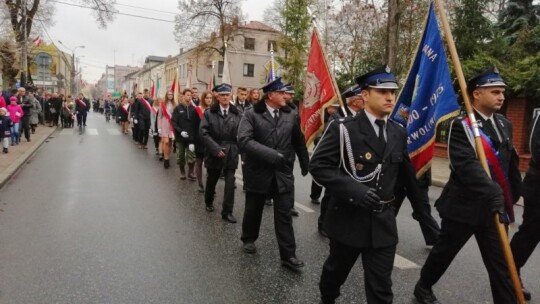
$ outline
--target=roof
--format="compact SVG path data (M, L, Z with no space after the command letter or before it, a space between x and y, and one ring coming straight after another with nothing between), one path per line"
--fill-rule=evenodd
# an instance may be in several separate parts
M250 29L255 30L264 31L277 32L275 29L259 21L250 21L250 22L244 25L240 26L240 28Z
M157 56L149 55L151 56L147 56L146 60L145 58L145 63L152 62L164 62L168 57Z

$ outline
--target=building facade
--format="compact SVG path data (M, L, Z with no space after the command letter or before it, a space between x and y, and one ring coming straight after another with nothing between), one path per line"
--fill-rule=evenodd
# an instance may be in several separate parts
M72 56L59 50L54 43L43 43L38 47L33 47L29 49L29 53L32 60L30 66L30 74L32 78L34 86L38 87L51 92L58 92L64 94L71 94L73 83L74 68L72 60Z

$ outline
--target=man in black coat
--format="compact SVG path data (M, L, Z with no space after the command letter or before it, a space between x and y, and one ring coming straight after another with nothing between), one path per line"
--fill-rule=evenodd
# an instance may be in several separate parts
M79 93L78 97L75 102L75 109L77 117L77 122L79 127L86 126L87 112L89 111L90 107L90 102L88 99L84 98L84 94L83 93ZM53 115L53 120L54 118L57 122L58 116Z
M144 89L142 96L139 94L134 104L133 111L133 121L138 131L139 148L143 149L147 149L147 144L149 136L149 132L151 125L151 121L152 101L148 95L148 89Z
M224 220L231 223L236 223L237 221L233 215L234 195L235 171L238 165L238 160L239 152L237 142L237 136L238 126L240 122L241 116L236 107L230 103L232 88L229 84L223 83L216 88L218 102L213 104L209 110L204 113L203 119L200 125L200 135L205 147L205 156L204 163L207 170L207 177L205 193L205 198L206 210L210 212L214 210L213 203L214 199L215 187L223 171L225 181L224 194L221 216Z
M31 141L30 137L31 129L30 124L31 110L33 106L32 104L32 100L27 96L25 87L20 87L17 91L17 102L21 107L23 111L23 116L21 119L21 131L24 131L24 135L28 142Z
M188 176L189 180L194 181L197 179L194 175L194 165L196 160L195 149L195 138L198 134L196 129L200 122L200 118L192 104L192 97L190 89L184 89L180 98L180 102L174 109L171 117L175 133L177 157L177 163L179 167L182 181L186 179L185 165L188 164Z
M330 192L330 200L324 220L324 228L330 240L330 254L324 264L320 282L322 302L326 304L333 303L340 294L340 288L361 253L363 264L365 288L367 303L392 303L393 299L391 274L398 240L397 228L393 203L395 186L398 181L405 183L409 189L418 191L410 193L420 196L415 177L415 171L409 159L407 151L407 132L402 126L387 119L395 104L395 92L398 88L395 77L387 66L383 66L355 79L360 87L360 94L365 103L365 108L355 116L332 121L327 128L311 159L309 168L313 178Z
M518 168L518 157L512 142L512 125L503 115L495 113L503 106L506 85L495 68L491 68L471 79L467 85L483 140L490 146L486 151L486 156L498 154L498 161L490 162L490 166L494 171L497 167L509 179L503 178L498 184L495 170L491 177L486 173L477 157L472 128L468 117L458 117L452 122L449 133L448 148L451 172L449 180L435 205L442 219L439 239L431 251L422 269L420 278L413 293L420 303L439 303L432 291L432 287L439 280L466 242L474 235L476 239L489 276L494 304L508 304L517 302L499 239L493 215L498 214L501 221L507 223L512 219L513 205L520 197L521 177ZM510 191L503 191L504 187Z
M291 214L291 201L294 184L293 166L296 154L298 156L303 175L307 175L308 155L303 136L301 132L297 116L285 102L284 95L284 86L279 78L263 87L263 100L244 113L238 131L238 140L241 152L245 153L244 184L246 192L246 202L243 219L241 240L244 242L243 249L246 253L256 253L254 242L258 239L264 204L266 196L272 197L274 201L274 223L282 265L294 271L299 271L305 264L296 257L296 247Z
M511 248L518 273L523 266L524 266L536 247L540 241L540 186L540 125L539 121L540 115L537 115L534 121L529 141L531 157L528 170L523 181L522 190L524 201L523 221L518 230L514 235L511 242ZM531 300L531 295L529 291L523 288L523 292L526 300Z

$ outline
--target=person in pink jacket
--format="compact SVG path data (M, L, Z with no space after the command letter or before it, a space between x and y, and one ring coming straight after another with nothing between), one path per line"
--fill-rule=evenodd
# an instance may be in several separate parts
M6 101L3 96L0 95L0 108L5 108L6 106Z
M23 111L20 105L17 104L17 98L16 96L12 96L11 98L10 96L10 103L7 107L7 110L11 119L13 124L11 128L11 144L12 146L20 143L20 121L23 116Z

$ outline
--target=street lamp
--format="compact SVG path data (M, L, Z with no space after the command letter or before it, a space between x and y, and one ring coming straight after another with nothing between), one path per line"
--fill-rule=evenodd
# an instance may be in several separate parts
M60 44L72 52L72 65L71 78L72 84L71 82L72 91L72 95L76 96L76 88L77 88L75 80L76 71L75 62L75 50L78 48L85 48L85 46L83 45L77 46L73 48L72 49L66 46L62 41L58 40L59 45Z

